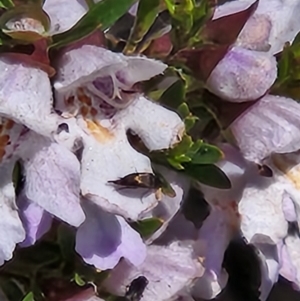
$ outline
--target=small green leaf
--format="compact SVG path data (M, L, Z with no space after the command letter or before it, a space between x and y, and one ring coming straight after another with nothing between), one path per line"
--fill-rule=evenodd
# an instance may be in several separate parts
M124 15L137 0L103 0L96 4L89 10L87 14L82 17L71 29L63 33L52 36L53 42L51 46L50 44L50 48L59 48L81 39L87 36L97 29L105 30L115 23L122 15Z
M190 164L183 166L185 167L183 172L191 177L195 180L206 185L217 188L222 189L230 189L231 185L230 181L226 175L221 169L216 166L212 164L194 165Z
M188 106L187 103L183 102L185 103L183 103L179 106L177 110L179 115L183 118L185 118L189 116L190 115L190 111Z
M23 301L35 301L33 292L29 292L22 300Z
M184 168L179 162L172 158L167 158L167 162L174 168L177 170L183 170Z
M79 286L82 286L86 285L86 282L81 278L79 274L75 273L74 278L75 283Z
M0 8L4 8L6 9L13 8L14 6L14 5L13 1L9 0L1 0L0 3Z
M140 0L138 6L137 14L136 16L134 25L131 31L130 36L125 47L123 53L130 54L134 52L138 43L142 41L143 38L153 24L159 12L160 0Z
M183 103L185 100L185 83L180 79L173 84L162 94L160 99L159 102L168 107L173 108L177 108L182 105L184 105ZM183 107L184 112L186 112L186 108L184 109ZM189 110L187 107L187 111L189 112Z
M168 157L173 158L180 155L185 154L186 154L191 147L192 147L193 143L192 139L190 136L186 135L184 135L180 143L175 146L174 148L169 150Z
M193 160L185 154L180 154L182 155L175 156L174 159L175 160L180 163L185 163L190 162Z
M213 164L219 161L224 156L221 150L217 147L209 144L203 143L202 142L201 146L192 158L191 163L194 164Z
M146 238L150 236L154 233L163 225L164 221L158 218L148 218L150 219L145 219L131 224L132 227L141 234L142 237Z
M189 116L184 119L184 120L186 132L188 132L193 128L195 124L199 119L198 117L194 116Z

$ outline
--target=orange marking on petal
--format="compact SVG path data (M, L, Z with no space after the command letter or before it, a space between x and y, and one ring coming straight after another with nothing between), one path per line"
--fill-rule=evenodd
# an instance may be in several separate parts
M4 136L0 136L0 146L5 147L9 141L10 140L10 136L8 135L2 135Z
M77 97L79 101L83 103L88 105L89 106L93 105L92 104L91 98L86 95L82 89L78 89Z
M75 99L75 97L73 96L68 97L70 98L65 99L65 104L68 105L74 105Z
M107 142L107 141L112 139L114 136L108 129L95 122L90 120L86 120L87 126L90 132L98 142L102 143Z
M8 119L5 125L5 129L8 130L12 129L15 123L13 120Z
M89 111L88 107L84 106L83 105L80 109L80 112L83 117L86 117L88 115Z
M93 107L92 106L90 113L93 117L97 115L98 113L97 109L96 109Z

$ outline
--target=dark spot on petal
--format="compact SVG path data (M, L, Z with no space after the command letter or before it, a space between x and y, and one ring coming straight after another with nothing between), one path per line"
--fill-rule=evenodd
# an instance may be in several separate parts
M289 236L296 236L300 237L300 232L298 223L296 221L294 222L288 222L288 231L287 231Z
M77 158L80 163L82 159L83 149L84 151L84 146L83 142L81 138L79 138L75 140L73 145L73 149L72 150L75 155Z
M68 124L64 123L63 123L59 125L57 130L57 134L59 134L63 131L67 132L68 133L69 133L69 129Z

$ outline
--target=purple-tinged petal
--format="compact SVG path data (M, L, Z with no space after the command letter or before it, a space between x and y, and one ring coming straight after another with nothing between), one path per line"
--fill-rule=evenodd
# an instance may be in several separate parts
M24 190L26 197L34 202L51 214L68 223L74 226L78 226L84 221L85 217L82 209L80 205L79 192L80 194L80 165L75 155L59 144L53 143L48 139L32 132L30 132L26 138L26 142L23 142L23 146L19 153L24 162L24 167L26 179Z
M288 153L296 151L300 148L300 104L291 99L277 96L267 95L261 99L237 119L234 122L230 127L239 147L245 158L251 161L259 162L273 153Z
M0 167L0 171L1 175L0 180L0 200L1 204L0 235L1 238L0 243L0 266L7 260L11 260L16 244L22 242L25 238L25 231L23 227L22 223L19 217L17 207L15 203L15 194L14 185L12 181L12 176L14 165L14 160L7 163L3 163Z
M27 247L35 244L35 242L45 234L51 227L52 222L52 218L50 214L49 214L36 204L32 202L22 193L18 197L17 202L17 206L18 204L20 218L22 222L26 232L26 237L24 241L18 245L22 247Z
M275 58L265 53L256 51L252 51L238 47L234 47L229 51L212 72L207 82L207 88L213 93L225 100L233 102L241 102L255 100L264 95L269 89L275 81L277 77L277 63Z
M1 117L0 118L0 162L3 162L10 159L14 154L15 150L18 148L19 144L19 140L22 135L26 131L23 125L17 124L12 121L12 120Z
M157 301L170 300L177 295L186 294L187 287L198 277L203 274L203 269L198 260L193 257L193 250L191 247L175 242L167 246L160 246L152 245L147 248L147 257L143 264L137 268L125 261L121 261L111 273L109 278L104 283L105 288L110 292L117 295L124 296L126 290L126 286L130 284L134 279L140 276L144 276L148 279L149 283L145 289L141 301Z
M296 210L296 205L291 195L286 191L285 190L282 199L282 210L284 214L286 221L291 222L297 222L298 220L298 216Z
M148 213L145 217L149 218L153 217L161 219L163 221L163 225L154 233L147 239L146 243L151 244L155 240L162 235L162 234L167 228L172 219L176 215L180 208L185 196L184 194L189 190L190 185L190 181L185 177L181 176L181 175L161 166L156 166L155 169L160 173L161 173L166 180L171 186L176 194L175 198L164 194L163 193L162 198L156 207L152 211Z
M237 41L237 44L242 41L243 47L252 49L259 45L259 39L255 40L250 37L256 34L261 37L269 31L268 38L269 49L264 49L270 54L275 54L283 50L285 42L292 42L300 30L300 26L298 21L298 17L300 12L300 4L298 0L260 0L257 8L253 15L249 19L246 24ZM241 1L230 1L218 7L215 12L214 19L244 10L252 4L254 0L246 0ZM269 29L268 23L271 23L271 29ZM262 33L258 33L259 29Z
M285 246L284 253L280 255L283 255L283 262L282 269L280 272L285 278L286 276L288 280L292 281L294 285L293 285L295 289L300 290L300 256L299 252L300 246L300 239L299 237L287 236L284 242Z
M68 30L72 27L85 15L88 10L88 7L85 1L81 0L76 0L71 2L68 0L46 0L43 8L50 18L51 22L51 27L48 34L56 34L64 32Z
M299 282L297 280L297 267L294 265L292 260L289 254L288 247L287 245L283 244L279 245L278 246L278 250L281 267L279 272L280 272L281 277L282 276L286 279L294 284L295 289L300 289Z
M230 241L239 231L239 216L232 210L229 207L224 209L219 207L216 207L211 210L211 214L207 217L199 231L198 238L195 245L195 251L201 260L205 271L204 275L197 280L192 290L192 295L198 298L210 299L216 297L226 285L228 276L222 266L224 254L228 246Z
M260 292L260 297L259 297L261 301L265 301L268 297L271 290L276 282L277 283L278 279L280 266L278 250L277 246L267 237L263 235L258 234L253 236L250 242L252 244L257 248L258 254L257 254L260 260L261 279Z
M62 55L58 63L58 72L54 87L56 91L56 108L61 111L70 110L70 105L74 106L75 115L77 114L75 100L79 99L79 102L85 102L83 98L78 95L78 89L90 94L96 102L96 109L103 100L112 106L118 108L123 108L129 105L130 101L130 95L125 91L130 91L135 83L149 79L163 72L167 66L161 62L141 56L132 57L128 57L120 53L115 53L101 47L85 45L80 48L71 50ZM89 56L89 60L85 61L87 56Z
M42 135L50 136L56 131L58 123L60 119L58 115L52 112L52 106L53 100L50 82L47 74L43 71L17 62L13 62L11 59L1 58L0 63L0 68L2 71L0 75L0 116L2 116L24 125L30 129Z
M112 269L116 266L122 257L126 258L130 262L135 266L142 264L146 256L146 248L139 234L128 225L124 219L104 211L96 205L88 202L88 200L82 199L82 205L87 217L84 223L78 228L76 238L76 250L88 264L91 264L102 270Z

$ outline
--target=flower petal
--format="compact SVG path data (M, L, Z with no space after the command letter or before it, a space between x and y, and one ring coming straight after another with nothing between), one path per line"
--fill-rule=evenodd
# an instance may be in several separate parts
M255 100L264 95L276 80L277 76L277 63L275 58L263 52L252 51L238 47L233 47L218 64L209 77L207 83L207 87L210 91L223 99L233 102L241 102Z
M149 301L158 300L156 301L168 300L186 290L186 287L190 285L195 278L203 273L203 270L199 262L193 258L193 251L191 247L185 246L179 243L175 242L167 246L160 246L152 245L147 248L148 254L144 263L137 268L122 260L115 269L111 273L109 278L104 283L104 285L109 292L121 296L125 294L126 290L126 286L130 284L135 278L142 275L148 279L149 283L144 292L141 301Z
M270 292L274 285L278 280L280 266L277 246L267 237L263 235L258 234L258 235L253 236L250 242L256 247L258 251L258 255L260 259L261 278L260 293L260 300L265 301L268 297Z
M97 267L102 270L110 269L114 268L122 257L128 259L133 265L138 266L143 262L146 256L146 248L139 234L129 226L123 218L115 216L104 211L96 205L88 202L88 200L83 199L82 204L87 217L84 223L78 228L76 238L76 251L83 257L84 261Z
M14 154L15 150L18 148L19 144L19 140L24 133L29 131L25 129L23 125L14 123L12 120L1 117L0 118L0 149L1 147L0 154L0 162L3 162L10 159Z
M152 234L150 238L147 239L146 243L150 244L160 236L167 228L172 219L176 215L180 208L182 202L184 198L184 192L188 191L190 184L189 179L182 177L181 175L161 166L156 166L156 171L159 171L168 182L176 193L176 197L171 197L164 194L162 198L156 207L150 212L146 216L147 218L154 217L163 220L163 224L156 232Z
M88 10L87 4L83 1L77 1L71 2L67 0L46 0L43 9L49 15L51 22L51 27L49 31L51 35L60 33L64 32L68 30L76 24L84 15Z
M299 132L300 126L300 104L291 99L277 96L267 95L261 99L236 120L230 127L239 147L245 158L251 161L259 162L273 153L286 153L296 151L300 148L300 136Z
M15 201L15 193L14 186L12 180L12 175L14 164L13 160L9 162L2 164L0 167L0 171L1 175L0 180L0 199L1 203L0 236L1 238L0 243L0 266L7 260L11 260L13 252L17 243L19 243L25 239L25 231L22 224L21 220L19 218Z
M47 74L43 71L18 62L14 62L10 59L2 58L0 61L0 68L2 71L0 77L0 115L24 125L30 129L37 132L42 135L50 136L57 130L57 124L60 119L58 115L52 112L52 103L53 101L50 81Z
M173 146L181 140L184 130L184 124L178 115L174 112L168 110L159 105L154 103L142 96L138 95L132 102L130 106L125 110L121 110L114 116L113 121L123 123L126 130L130 129L131 130L142 139L145 145L150 151L166 149Z
M23 247L27 247L35 244L35 242L45 234L51 228L52 220L51 215L44 211L41 207L36 204L32 202L22 193L18 196L17 203L18 207L20 211L19 215L25 229L26 233L26 237L24 241L19 245Z
M20 151L20 155L24 162L24 167L26 179L24 190L26 197L34 202L51 214L74 226L79 226L83 221L85 217L79 202L80 172L80 165L76 157L64 147L52 142L46 138L30 132Z
M270 54L275 54L283 50L285 42L292 42L300 30L300 26L298 20L298 16L300 12L300 3L296 0L285 1L279 0L260 0L257 8L253 15L249 19L239 37L237 44L243 39L243 47L251 48L255 47L255 45L259 40L254 40L250 37L256 34L261 37L269 31L268 38L269 49L264 49ZM244 10L252 4L255 0L245 0L241 1L230 1L218 7L214 15L214 19ZM271 23L271 30L269 27L268 23Z
M134 220L138 219L140 215L149 210L156 205L158 201L155 196L153 190L145 189L121 189L107 182L109 181L116 180L132 173L141 172L152 173L151 164L150 160L145 156L139 153L132 148L129 143L126 136L125 132L122 128L119 132L114 131L114 137L107 141L101 144L91 137L86 137L84 141L85 145L82 156L81 171L81 192L84 197L91 200L105 210L109 212L115 213Z
M222 266L224 254L228 246L230 241L238 232L239 220L229 208L224 209L216 207L212 209L211 214L207 217L199 231L198 238L195 245L195 251L202 261L205 271L204 275L196 281L192 291L192 295L198 298L211 299L216 297L226 285L228 276Z

